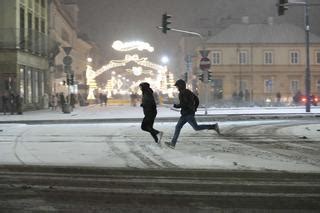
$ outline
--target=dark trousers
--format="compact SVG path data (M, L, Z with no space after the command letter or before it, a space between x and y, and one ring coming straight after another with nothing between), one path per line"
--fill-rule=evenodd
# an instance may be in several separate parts
M5 104L4 102L2 106L3 112L6 116L7 110L8 112L8 107L6 101Z
M141 129L144 131L146 131L150 133L153 138L154 138L155 142L158 142L158 138L157 135L159 132L159 131L153 128L154 121L157 114L158 113L149 113L144 115L146 116L144 117L141 125Z
M194 115L190 114L192 115L182 115L179 119L177 124L176 125L174 135L171 142L174 146L175 145L179 136L181 130L184 125L188 122L193 128L193 129L197 131L207 129L212 129L213 127L213 125L198 125L195 119Z

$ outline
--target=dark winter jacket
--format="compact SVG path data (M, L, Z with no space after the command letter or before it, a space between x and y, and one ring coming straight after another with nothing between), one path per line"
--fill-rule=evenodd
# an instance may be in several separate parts
M197 96L194 93L187 89L181 89L179 95L179 99L180 103L173 106L176 108L181 108L181 115L194 115L199 105L199 100Z
M155 100L153 94L153 90L148 86L150 85L140 84L142 92L142 97L141 106L143 107L143 111L145 115L150 114L152 114L157 113Z

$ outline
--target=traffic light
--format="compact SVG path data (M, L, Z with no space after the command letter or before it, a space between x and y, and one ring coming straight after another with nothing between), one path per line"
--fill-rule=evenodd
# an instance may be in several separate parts
M202 81L203 83L204 79L204 74L199 74L198 76L200 81Z
M212 81L213 80L212 76L212 72L208 71L208 81Z
M184 79L186 83L188 80L188 73L186 71L184 74Z
M277 4L278 10L278 14L279 16L284 15L285 10L288 10L288 8L285 4L289 3L288 2L288 0L279 0L279 3Z
M70 74L72 75L68 76L66 80L67 80L66 83L67 81L67 85L74 85L74 75Z
M74 85L74 75L71 74L70 77L70 85Z
M166 13L162 15L162 31L164 34L168 33L166 32L170 30L171 29L167 26L172 23L171 22L171 21L168 20L173 16L166 14L168 13Z

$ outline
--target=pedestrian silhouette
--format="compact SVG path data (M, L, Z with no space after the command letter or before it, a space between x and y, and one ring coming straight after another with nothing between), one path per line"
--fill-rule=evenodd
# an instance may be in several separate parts
M163 136L163 132L157 130L153 128L155 117L156 119L157 112L155 100L153 95L153 91L150 87L150 84L146 82L142 82L139 86L142 92L141 108L142 107L143 108L144 116L141 126L141 129L150 133L156 143L160 145L162 136Z
M172 142L165 142L165 144L169 147L174 149L178 139L181 130L184 125L188 122L193 128L193 129L197 131L206 129L211 130L215 130L219 135L220 133L219 127L218 123L207 125L198 125L195 118L195 113L197 110L199 104L199 100L197 96L192 92L186 88L186 84L184 80L180 79L180 80L176 81L175 85L179 91L179 99L180 103L178 104L174 104L174 108L181 108L180 112L181 116L178 121L176 125L174 135L171 141Z

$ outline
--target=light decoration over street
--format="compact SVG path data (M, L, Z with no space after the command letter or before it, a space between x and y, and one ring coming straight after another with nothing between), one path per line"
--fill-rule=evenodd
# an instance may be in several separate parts
M125 42L125 43L121 41L117 40L118 41L113 42L112 47L113 48L118 51L129 51L137 49L137 50L141 51L146 50L150 52L152 52L154 51L154 47L153 47L148 43L139 41Z
M150 62L147 57L142 57L140 58L138 54L126 54L123 60L112 60L107 64L103 66L99 69L95 71L93 69L90 62L88 61L86 73L87 80L87 84L89 88L88 100L94 100L95 98L94 92L98 89L96 83L95 78L101 74L107 71L112 71L111 79L107 81L106 90L110 98L111 92L114 94L124 94L129 93L129 89L133 92L140 82L145 81L149 82L153 87L153 89L161 91L163 93L167 93L171 97L173 92L171 86L170 86L172 82L166 77L169 73L165 64L164 66ZM113 43L112 47L116 50L124 52L125 51L137 50L141 51L146 50L150 52L154 52L154 48L149 44L145 42L136 41L130 42L122 42L118 40ZM151 75L150 76L135 82L130 82L127 78L117 77L116 73L114 69L120 67L125 67L129 62L133 62L137 64L137 66L134 66L130 69L125 69L131 74L136 76L140 76L143 74ZM147 70L142 67L146 67L152 70ZM155 70L156 72L151 71Z
M126 66L127 63L131 62L135 62L137 65L147 67L157 71L156 79L148 79L149 82L153 84L155 89L162 91L167 91L167 81L166 76L167 70L167 66L163 66L150 62L147 57L140 58L139 55L135 54L134 55L126 54L124 60L111 60L108 64L103 66L99 69L97 71L93 71L92 67L89 65L87 65L86 75L89 88L88 100L94 100L94 90L97 89L95 78L101 74L107 71L112 70L118 67ZM110 88L116 87L115 91L118 91L123 84L118 83L119 79L115 80L111 79L108 83L107 87ZM137 73L138 75L140 71L132 71ZM139 68L133 68L136 69L141 69ZM141 70L142 73L142 67Z

